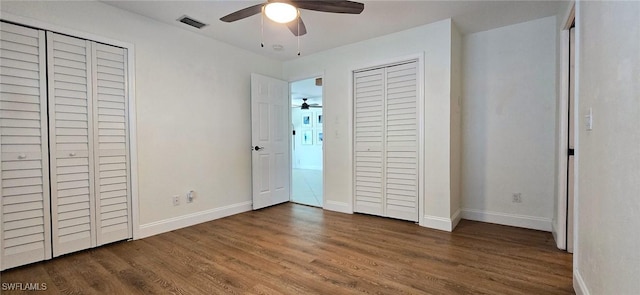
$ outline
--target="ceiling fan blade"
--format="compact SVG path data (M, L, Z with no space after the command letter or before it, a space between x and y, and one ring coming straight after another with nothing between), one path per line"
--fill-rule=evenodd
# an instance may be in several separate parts
M360 14L364 9L364 4L358 2L342 0L315 1L299 0L290 0L297 8L317 11L335 13L356 14Z
M249 17L262 12L262 6L265 4L257 4L237 11L220 18L221 21L228 22L232 22Z
M298 17L297 19L288 23L287 22L287 26L294 35L295 36L301 36L306 34L307 32L306 27L304 23L301 18L302 17ZM298 30L298 26L299 24L299 28Z

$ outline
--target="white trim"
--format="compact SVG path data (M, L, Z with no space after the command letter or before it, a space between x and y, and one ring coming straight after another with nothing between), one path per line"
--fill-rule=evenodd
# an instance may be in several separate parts
M579 235L580 217L578 208L580 199L579 188L579 182L580 144L580 137L581 131L580 120L574 120L575 139L576 147L574 157L574 197L573 212L574 216L573 223L573 261L574 273L578 273L579 266ZM574 70L575 74L574 89L574 105L576 117L580 117L579 107L580 101L580 75L581 35L581 20L580 16L581 4L579 0L575 5L575 35L574 44L576 45L575 56L575 63ZM584 291L589 291L585 289Z
M0 19L11 22L45 30L64 34L80 38L120 47L127 49L128 93L129 132L130 156L131 201L132 219L132 235L133 239L138 239L140 234L139 217L138 163L137 146L137 136L135 86L135 48L134 44L100 36L95 34L77 30L62 26L52 24L38 20L0 11Z
M133 239L138 239L140 235L140 224L139 219L140 211L139 207L138 166L137 132L137 114L135 94L135 54L132 46L131 50L127 49L128 67L128 79L129 85L128 90L129 102L128 104L129 108L128 112L129 118L129 143L131 192L132 196L131 202L132 212L132 223L133 231L132 235Z
M348 174L350 178L347 182L351 184L351 193L348 199L348 205L350 208L350 213L353 215L355 206L355 189L356 191L355 182L355 161L354 152L355 148L354 127L354 122L355 110L353 106L354 102L354 76L355 68L350 68L348 74L348 82L347 111L349 115L347 117L347 122L348 154L348 162L349 168L351 173Z
M451 218L445 218L436 216L426 215L421 215L422 223L419 225L421 226L433 229L451 232L453 231L460 221L462 217L462 213L460 209L452 214Z
M323 209L326 210L344 213L351 214L353 214L353 210L349 203L335 201L329 200L325 200Z
M564 23L563 30L569 30L571 27L575 19L575 1L571 0L569 4L568 8L564 15L564 18L562 19Z
M433 229L450 232L452 231L452 226L453 224L452 219L448 218L441 217L428 215L424 215L422 219L423 219L421 224L419 225L421 226Z
M352 214L355 206L355 187L354 182L355 178L354 159L354 139L353 132L354 126L353 119L355 115L353 105L354 101L353 88L353 77L355 72L361 71L393 64L416 60L418 68L417 79L419 81L417 97L418 103L418 155L418 196L417 200L418 212L418 224L425 227L424 202L424 176L425 158L424 154L425 146L424 128L425 100L424 90L425 80L424 68L425 56L425 51L414 54L377 61L350 68L349 72L348 91L348 108L349 115L347 119L349 144L349 161L351 172L351 194L349 197L350 210Z
M451 231L453 231L458 224L462 218L461 210L459 209L457 209L455 213L452 215L451 220L452 224L451 227Z
M573 285L576 295L590 295L590 293L584 281L577 268L574 268L573 275Z
M245 212L252 211L252 202L250 201L243 202L207 210L171 218L162 220L140 225L139 234L138 239L144 238L155 235L194 225Z
M566 249L567 204L567 176L568 160L567 156L568 146L568 110L569 66L569 31L563 29L560 33L560 71L558 97L558 140L556 148L556 155L558 162L557 179L558 183L556 192L557 196L557 209L554 227L553 231L558 249Z
M418 64L418 78L420 82L418 86L418 138L419 146L418 151L419 155L418 162L418 207L419 205L418 214L418 224L422 226L424 224L425 204L425 151L426 141L425 132L425 116L426 112L425 108L426 106L425 99L426 99L424 90L425 86L425 52L421 52L417 54ZM451 230L458 224L456 223L451 229Z
M487 211L472 209L465 209L462 210L462 218L464 219L485 222L532 229L551 232L552 226L551 219L539 217L504 213Z

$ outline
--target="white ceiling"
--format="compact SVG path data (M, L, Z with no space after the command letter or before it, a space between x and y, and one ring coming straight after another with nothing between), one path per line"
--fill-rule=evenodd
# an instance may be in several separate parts
M449 18L451 17L463 35L553 15L557 13L562 5L560 1L488 1L484 0L466 1L395 1L359 1L366 4L363 13L359 15L338 14L301 10L301 15L306 25L308 33L300 38L302 56L325 50ZM274 23L265 18L264 25L264 48L260 48L261 38L261 16L257 15L231 23L223 23L219 18L237 10L266 1L223 1L219 0L199 1L121 1L101 0L108 4L210 37L278 60L288 60L297 58L297 40L285 25ZM209 25L199 30L175 21L184 14ZM274 44L282 45L285 49L277 52L272 48Z

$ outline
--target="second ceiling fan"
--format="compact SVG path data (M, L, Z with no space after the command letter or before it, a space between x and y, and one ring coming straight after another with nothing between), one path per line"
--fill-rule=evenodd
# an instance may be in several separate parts
M293 107L300 107L301 110L308 110L311 108L322 108L322 106L317 103L310 103L312 104L307 103L308 98L302 98L303 102L301 105L293 105Z
M286 24L290 31L296 36L300 36L306 34L306 27L299 14L299 9L303 9L323 12L349 14L360 14L364 9L364 4L358 2L342 0L315 1L301 0L267 0L267 2L251 6L237 11L220 18L221 21L228 22L233 22L242 19L264 12L268 18L276 22Z

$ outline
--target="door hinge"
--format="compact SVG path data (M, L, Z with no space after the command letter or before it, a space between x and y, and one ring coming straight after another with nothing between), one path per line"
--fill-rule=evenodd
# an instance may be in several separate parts
M568 151L568 156L574 156L575 152L575 149L571 148L569 148Z

